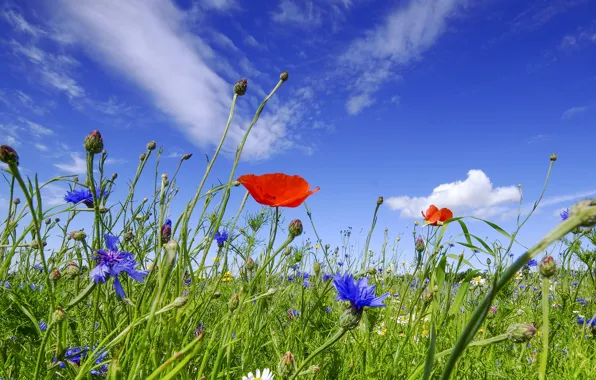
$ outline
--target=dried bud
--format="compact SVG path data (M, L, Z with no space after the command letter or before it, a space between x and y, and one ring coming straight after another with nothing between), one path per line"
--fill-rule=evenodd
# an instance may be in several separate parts
M152 151L156 149L156 142L154 141L152 141L147 144L147 150Z
M302 222L298 219L294 219L294 220L290 222L288 230L289 232L290 237L294 238L301 235L303 232L303 227Z
M139 156L140 161L144 161L147 157L147 153L146 152L142 152L144 153L141 153L140 158Z
M9 164L13 163L14 164L19 165L19 157L17 153L12 147L5 145L1 145L0 148L0 161Z
M55 269L50 272L50 279L54 281L56 281L60 279L62 275L59 269Z
M550 156L550 161L554 161L553 162L557 160L558 157L556 153L552 153Z
M253 259L249 257L246 261L246 262L245 266L248 271L252 271L255 267L255 264Z
M14 199L13 202L15 205L19 205L21 201L20 202L20 197L19 199L18 197Z
M74 261L69 261L65 269L65 277L72 279L76 278L79 274L80 270L76 262Z
M92 154L97 154L102 152L104 146L102 137L99 131L94 130L86 137L84 143L84 147L86 151Z
M281 360L278 365L278 372L281 378L284 379L288 378L294 374L295 370L295 365L294 358L291 352L287 351L283 356Z
M173 302L174 307L179 308L183 307L187 302L187 297L183 296L180 296L176 298L175 299Z
M243 96L246 93L247 89L247 80L245 79L240 79L234 86L234 93L239 96Z
M283 82L287 81L289 77L289 73L286 71L285 71L280 74L280 80Z
M556 272L557 268L556 267L556 263L553 258L550 255L545 257L540 261L539 266L539 271L541 275L547 278L549 278L553 276Z
M381 206L383 204L384 200L385 199L381 196L379 196L377 200L377 206Z
M45 221L46 226L47 225L51 224L52 220L51 218L47 218Z
M318 276L320 274L321 266L319 262L315 261L313 265L313 270L316 276Z
M239 304L239 298L238 294L234 294L230 299L228 303L228 308L230 312L232 312L237 309L237 308Z
M58 306L56 310L54 312L52 316L52 322L55 323L59 323L63 321L66 317L66 314L62 307Z
M351 306L345 310L340 317L340 327L346 330L351 330L357 327L362 317L363 309L359 309Z
M425 245L424 241L421 236L419 236L416 241L415 245L415 249L418 253L422 253L425 249Z
M189 160L192 156L192 154L188 153L187 153L183 155L182 160Z
M507 330L509 340L515 343L523 343L528 341L532 339L532 337L536 334L537 330L533 324L527 324L517 323L511 325Z

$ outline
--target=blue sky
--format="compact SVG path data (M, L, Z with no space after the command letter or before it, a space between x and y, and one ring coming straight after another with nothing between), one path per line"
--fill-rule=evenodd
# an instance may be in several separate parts
M590 1L428 0L390 2L355 0L273 0L254 3L235 0L106 0L90 2L58 0L3 2L0 9L0 142L16 148L25 174L40 173L42 179L84 172L82 142L91 129L101 130L110 158L106 171L119 173L120 184L113 198L123 197L145 144L152 139L165 149L161 172L172 173L183 153L195 154L182 168L178 200L171 209L174 219L195 190L205 168L204 154L211 155L225 125L235 81L248 78L248 94L240 99L230 135L208 185L227 180L235 149L261 99L276 85L280 71L288 70L290 77L269 104L249 138L238 174L277 172L300 175L322 190L307 200L324 241L334 246L340 243L339 231L351 226L365 238L377 197L385 196L371 248L379 251L385 226L392 238L404 232L408 251L413 223L430 203L452 208L456 215L475 215L489 219L512 231L522 183L526 210L540 193L552 151L559 155L543 205L519 237L528 246L559 222L558 212L578 200L596 194L593 169L596 105L596 3ZM49 206L59 201L65 187L49 187L45 198ZM138 198L151 194L150 173L141 181ZM498 237L479 222L469 222L479 236ZM307 220L304 208L286 211L287 221L296 216ZM6 208L7 187L0 188L0 212ZM231 209L235 213L243 191L233 193ZM259 208L251 199L248 209Z

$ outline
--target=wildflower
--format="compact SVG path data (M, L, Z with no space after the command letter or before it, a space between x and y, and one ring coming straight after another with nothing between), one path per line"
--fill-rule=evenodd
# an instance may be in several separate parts
M319 191L319 186L311 191L308 182L298 175L292 176L280 173L274 173L272 174L266 174L258 176L252 174L240 176L238 180L249 192L254 199L260 204L272 207L290 207L294 208L299 206L311 195Z
M283 356L281 360L278 365L278 372L281 376L283 378L288 378L293 374L295 370L295 366L294 357L292 353L288 351Z
M290 223L288 227L288 231L291 237L295 237L300 236L303 232L303 227L302 223L300 219L295 219L290 222Z
M587 325L592 327L596 327L596 318L588 319L586 320L584 316L577 316L577 323L581 325Z
M197 328L194 330L194 334L196 338L202 338L202 335L203 337L205 333L205 329L203 325L202 324L198 324Z
M309 281L305 279L303 282L303 286L304 288L308 288L310 284L309 285Z
M84 146L85 150L90 153L95 154L100 153L104 148L102 136L99 131L95 130L85 137Z
M125 293L118 276L123 272L136 281L142 282L147 273L146 271L140 271L135 269L137 264L132 254L127 252L119 252L117 248L118 238L108 234L104 235L106 243L107 251L101 250L96 251L97 255L95 256L96 266L89 274L95 283L103 282L104 284L109 278L114 277L114 288L117 295L121 298L125 298Z
M249 372L247 376L243 376L241 380L270 380L274 379L274 376L268 368L265 368L262 373L258 368L256 371L254 376L252 372Z
M421 236L419 236L416 241L415 245L415 249L418 253L422 253L425 249L425 245L424 241Z
M579 284L579 282L575 281L571 283L572 286L577 287Z
M40 272L43 272L43 266L40 264L38 263L34 265L33 268L34 269Z
M588 302L584 299L582 298L578 298L577 297L576 302L581 304L582 306L586 306Z
M39 329L43 332L47 330L47 325L44 321L40 321L39 324Z
M382 322L377 328L377 334L382 335L380 336L385 336L387 331L387 326L386 328L385 322Z
M219 247L223 247L224 243L228 240L228 235L227 231L224 230L220 233L218 230L214 235L214 237L217 242L217 244Z
M439 210L435 205L431 205L426 212L421 212L423 217L426 222L426 225L436 226L441 225L446 221L453 218L453 214L451 210L447 208L443 208Z
M323 275L323 281L327 281L333 278L333 276L329 274L325 273Z
M564 220L568 219L569 215L569 210L568 208L566 209L561 212L560 211L560 216L562 220Z
M353 276L347 273L342 277L339 273L334 276L333 283L338 293L336 300L350 301L352 307L361 310L365 307L378 307L387 306L381 302L390 294L386 293L376 298L374 292L376 285L368 286L368 279L365 277L355 282Z
M320 245L318 244L316 244L315 247L315 249L320 249Z
M470 285L474 287L478 286L482 286L486 284L486 279L485 279L480 276L476 276L478 277L474 277L470 282Z
M521 272L516 272L514 279L516 280L520 280L523 279L523 276Z
M162 245L166 243L170 240L172 231L172 221L168 218L163 226L162 225L161 232L161 237Z
M13 163L17 165L18 167L19 163L19 157L17 153L12 147L5 145L1 145L0 148L0 161L4 163L9 164Z
M519 343L528 342L536 333L536 329L533 324L527 324L517 323L510 326L507 331L508 337L511 341L515 343Z
M330 313L332 310L332 308L330 307L326 307L325 310L326 313Z
M338 266L341 267L343 266L343 262L337 262Z
M93 197L91 190L87 189L83 189L79 190L75 190L67 192L64 198L65 201L74 204L82 203L89 208L94 208ZM101 192L99 188L96 188L96 199L100 198ZM103 192L104 197L108 197L108 191Z
M538 264L537 260L533 259L531 259L526 265L529 267L534 267L538 265Z
M287 314L288 318L291 320L293 320L299 317L300 316L300 312L298 310L294 309L288 309Z

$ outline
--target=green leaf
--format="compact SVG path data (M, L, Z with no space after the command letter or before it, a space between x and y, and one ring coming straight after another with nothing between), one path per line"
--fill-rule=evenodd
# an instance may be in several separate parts
M449 312L450 315L454 315L459 312L460 307L463 301L465 294L466 294L470 284L470 280L479 272L477 269L470 271L463 281L455 297Z

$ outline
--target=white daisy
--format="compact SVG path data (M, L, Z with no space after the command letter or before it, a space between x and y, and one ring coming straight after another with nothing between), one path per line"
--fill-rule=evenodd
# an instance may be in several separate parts
M258 368L256 371L256 376L255 374L254 376L252 372L249 372L247 376L243 376L241 380L273 380L274 376L271 371L267 368L265 368L262 373Z

